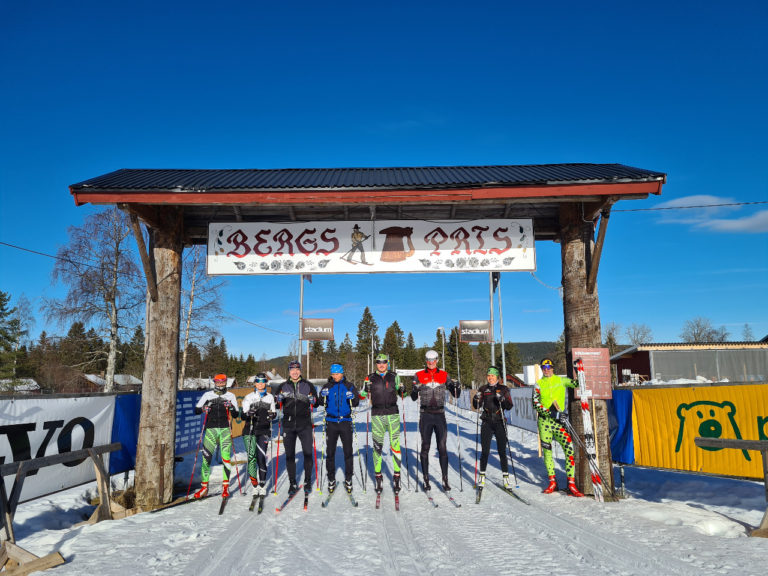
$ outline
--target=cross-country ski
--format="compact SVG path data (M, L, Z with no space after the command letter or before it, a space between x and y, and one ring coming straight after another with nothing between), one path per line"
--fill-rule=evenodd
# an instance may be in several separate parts
M301 493L304 485L299 485L297 490L289 494L282 504L276 508L276 512L282 512L285 508L296 496L300 491Z

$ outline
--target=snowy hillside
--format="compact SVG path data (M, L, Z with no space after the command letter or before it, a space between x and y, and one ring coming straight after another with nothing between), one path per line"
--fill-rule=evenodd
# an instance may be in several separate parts
M375 510L371 479L366 494L355 479L355 495L361 504L355 509L343 493L336 494L326 509L321 507L322 496L315 488L306 513L299 497L278 515L274 507L284 500L287 484L282 457L277 496L268 496L263 514L248 511L251 488L233 496L222 517L217 515L221 499L214 497L169 509L85 527L70 528L91 512L85 493L95 494L95 487L79 488L19 505L14 526L19 545L41 556L58 549L68 562L48 572L57 575L107 574L272 575L323 574L385 575L562 574L691 574L765 575L768 539L746 538L747 526L756 527L766 507L762 483L631 468L626 469L628 498L618 503L599 504L589 498L575 499L562 494L546 495L539 493L546 477L543 462L537 455L535 435L512 428L511 437L520 494L531 503L527 506L488 483L480 505L474 504L475 416L468 412L459 413L464 489L459 486L455 413L448 413L452 493L463 506L456 508L436 489L431 490L438 508L431 507L422 491L414 492L416 456L416 404L406 399L410 492L404 479L400 513L394 510L388 452L385 456L385 489L380 510ZM500 478L494 443L488 469L489 478ZM357 415L359 441L365 440L365 411ZM222 469L214 466L211 488L218 492ZM561 451L555 450L559 482L564 483ZM433 480L437 480L439 466L435 450L430 465ZM176 472L179 479L188 479L190 471L181 464ZM316 427L319 454L323 426ZM239 439L239 458L246 458ZM340 447L336 463L343 465ZM122 477L112 482L121 488Z

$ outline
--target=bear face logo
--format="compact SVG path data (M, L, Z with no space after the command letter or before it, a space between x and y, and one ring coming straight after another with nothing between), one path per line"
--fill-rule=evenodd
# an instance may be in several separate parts
M686 423L688 421L688 427L694 427L696 436L707 438L722 438L724 430L730 432L724 436L741 439L740 431L734 417L736 410L735 405L729 401L719 403L710 401L697 401L689 404L680 404L677 409L677 415L680 421L678 435L675 452L679 452L682 444ZM751 461L748 450L741 450L747 461ZM717 451L723 448L701 448L710 451Z

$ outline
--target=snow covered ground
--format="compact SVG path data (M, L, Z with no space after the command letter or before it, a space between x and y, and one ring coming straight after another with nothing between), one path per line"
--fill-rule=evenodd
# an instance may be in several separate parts
M395 512L390 488L383 492L381 510L376 510L371 478L365 494L355 479L355 494L361 505L354 509L342 491L323 510L321 493L314 490L306 513L298 497L279 515L273 510L284 498L288 485L281 457L277 497L270 495L261 516L248 511L251 488L232 497L223 516L218 516L219 497L114 521L72 528L94 511L87 501L96 493L95 485L77 488L19 505L14 524L18 544L39 556L59 550L68 563L49 571L57 575L107 574L286 575L313 574L395 575L552 574L596 575L691 574L765 575L768 570L768 539L746 538L747 530L758 526L766 506L762 483L627 467L625 474L628 498L618 503L600 504L589 498L576 499L560 494L540 494L546 473L537 451L535 434L512 428L511 437L520 494L531 503L528 507L488 483L480 505L474 505L475 415L464 411L448 413L451 477L455 499L463 505L456 509L438 489L431 490L439 508L431 507L422 491L414 492L417 439L415 404L407 399L409 485L401 494L401 512ZM456 420L461 430L463 492L458 477ZM187 486L192 458L177 467L177 479ZM494 443L488 469L489 478L500 478ZM365 414L363 409L358 414L358 440L365 442ZM429 469L435 481L439 475L439 466L434 448ZM564 483L561 451L555 450L559 482ZM222 467L216 466L210 481L217 491ZM388 453L384 469L386 481L391 481ZM236 441L240 459L246 457L240 440ZM322 425L316 428L318 447L322 439ZM122 476L113 479L113 485L122 488ZM337 465L343 462L339 447Z

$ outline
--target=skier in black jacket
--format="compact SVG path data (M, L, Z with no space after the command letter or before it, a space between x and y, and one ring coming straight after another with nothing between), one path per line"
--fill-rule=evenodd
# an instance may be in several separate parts
M289 372L289 379L282 384L275 393L283 412L282 427L287 471L290 484L289 494L294 494L297 490L295 451L297 438L300 440L304 459L304 492L311 492L313 465L313 430L312 411L318 402L317 392L314 385L301 377L301 363L297 361L291 361L288 366Z
M326 450L328 485L329 494L335 491L336 485L335 477L336 471L335 459L337 440L341 439L344 456L345 470L345 490L351 493L354 468L353 455L353 435L352 412L353 408L358 406L360 401L354 384L346 380L343 366L339 364L332 364L330 370L331 376L320 392L321 401L326 411L325 421L326 431Z
M472 401L474 409L481 409L480 416L482 421L481 432L481 443L482 449L480 461L480 474L478 486L485 486L485 472L489 455L492 436L495 436L503 478L504 487L510 487L508 471L507 450L508 446L506 424L502 410L510 410L513 405L509 390L505 385L500 382L500 371L494 366L490 366L487 372L487 384L482 386L474 396Z

